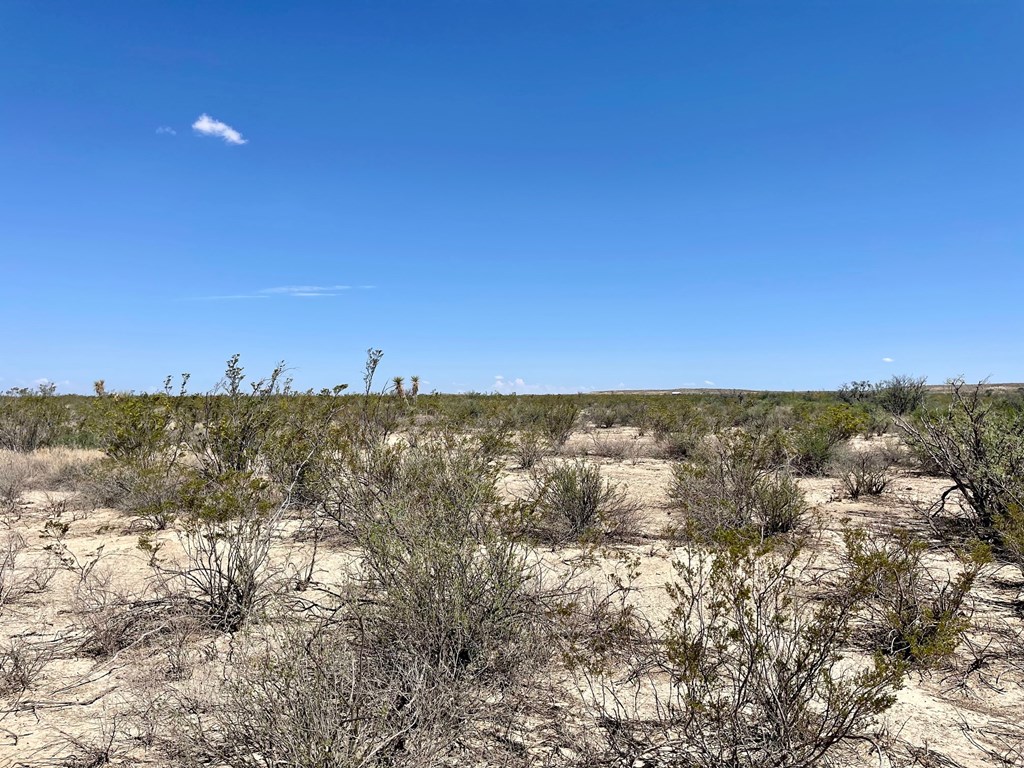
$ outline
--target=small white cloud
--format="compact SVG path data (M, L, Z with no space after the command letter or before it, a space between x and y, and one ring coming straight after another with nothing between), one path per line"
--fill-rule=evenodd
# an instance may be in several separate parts
M218 137L223 139L226 143L236 145L246 144L247 142L238 131L226 124L211 117L204 112L191 126L199 134Z
M893 358L889 357L882 357L882 362L886 363L890 363L894 362Z
M176 130L169 126L158 126L155 132L158 135L168 135L173 136L177 135Z
M714 386L714 382L709 380L704 380L704 384L710 386Z
M50 379L44 377L33 380L33 384L38 386L50 384L51 383Z

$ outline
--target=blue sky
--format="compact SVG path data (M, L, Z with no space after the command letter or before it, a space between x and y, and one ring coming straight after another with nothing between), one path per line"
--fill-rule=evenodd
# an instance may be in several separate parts
M169 374L189 370L200 387L211 384L235 351L254 374L285 358L300 386L358 383L366 347L384 348L383 375L417 374L439 391L556 391L705 385L785 389L821 388L898 373L1022 381L1024 309L1024 2L719 2L485 2L61 2L5 0L0 18L0 389L48 377L67 391L87 391L96 377L117 389L153 389Z

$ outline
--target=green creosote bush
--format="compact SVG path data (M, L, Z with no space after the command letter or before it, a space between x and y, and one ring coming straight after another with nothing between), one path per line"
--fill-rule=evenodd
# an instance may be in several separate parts
M915 411L924 403L926 378L922 377L918 378L904 375L897 375L876 385L873 400L888 413L894 416L902 417Z
M792 466L800 473L806 475L821 475L830 461L837 446L855 435L863 432L867 424L867 419L863 412L844 404L827 407L799 424L791 434L790 446Z
M104 460L95 465L88 474L84 486L85 495L94 506L114 508L129 514L134 524L157 530L168 529L178 514L182 505L182 489L188 478L188 472L172 463L143 465L135 463Z
M904 416L914 411L924 403L926 391L926 381L924 377L917 378L904 375L896 375L884 381L873 383L866 381L855 381L842 385L836 393L840 400L851 405L872 406L880 408L892 416Z
M270 565L270 548L280 525L282 506L267 482L242 471L235 471L211 478L196 474L186 485L181 497L180 540L186 560L181 566L161 564L150 540L140 539L140 547L151 552L155 566L168 580L168 585L186 595L217 631L236 632L264 608L280 586L279 573Z
M778 434L771 432L730 432L706 441L695 454L692 461L673 465L673 478L669 493L674 505L685 515L680 532L685 536L709 541L724 531L758 530L767 535L788 533L799 527L808 509L805 499L786 467L776 464Z
M70 426L70 414L62 398L56 396L56 384L43 383L34 388L19 388L9 389L0 396L0 449L27 452L53 445L61 438Z
M486 420L479 429L474 432L474 436L482 454L489 459L496 459L507 454L513 448L513 421L507 417L497 417Z
M847 567L844 588L858 597L866 623L866 634L873 649L917 668L933 666L950 659L970 625L970 592L981 570L991 561L991 550L977 541L969 549L955 552L959 572L955 576L945 572L941 566L930 567L926 561L927 545L903 529L883 536L870 536L860 528L845 533Z
M181 503L180 494L187 475L183 465L189 433L187 426L175 418L178 408L169 391L155 395L105 395L100 397L91 417L91 428L105 457L88 470L84 493L96 506L113 507L128 513L137 521L157 530L165 529L171 524Z
M547 438L554 447L560 447L564 445L571 435L580 417L581 409L573 398L559 398L544 408L539 415L539 426Z
M552 541L592 542L635 535L642 519L639 503L629 497L625 488L603 479L599 465L576 459L535 472L528 505L536 517L536 523L543 536Z
M673 607L655 660L631 675L621 674L605 691L604 728L611 749L625 765L656 763L706 768L780 766L807 768L844 764L853 743L893 701L904 670L880 657L854 664L845 649L853 632L856 603L851 600L817 601L801 587L806 565L799 542L774 543L749 531L722 535L712 547L692 541L677 552L675 579L667 588ZM653 699L654 714L649 714L644 697Z
M179 483L175 489L179 511L179 537L186 557L181 564L161 561L158 542L144 536L139 546L150 552L151 562L164 579L165 586L189 599L217 630L235 632L261 613L282 586L281 573L270 564L270 551L300 476L285 487L272 481L274 471L268 472L268 453L273 453L273 442L284 434L305 431L299 454L314 440L313 447L319 447L320 436L329 435L338 387L314 405L311 417L290 420L301 409L288 407L305 395L295 394L283 379L284 365L279 365L269 377L252 383L246 392L242 386L245 377L237 355L229 359L224 379L213 391L197 397L185 393L186 374L179 396L174 399L174 430L179 436L169 451L177 457ZM302 458L295 465L294 454L275 459L293 470L304 465ZM168 451L155 450L153 455L167 457ZM295 447L286 440L283 448L291 450Z

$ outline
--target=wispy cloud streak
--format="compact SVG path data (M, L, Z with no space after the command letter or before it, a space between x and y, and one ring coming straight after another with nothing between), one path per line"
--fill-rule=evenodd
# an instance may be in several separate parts
M337 296L340 292L351 290L352 286L346 285L314 286L312 285L300 285L296 286L282 286L260 290L260 294L282 295L296 297L308 297Z
M364 290L373 288L373 286L327 285L292 285L290 286L280 286L262 289L251 293L247 293L193 297L192 300L212 301L258 299L289 298L308 298L335 297L353 289Z

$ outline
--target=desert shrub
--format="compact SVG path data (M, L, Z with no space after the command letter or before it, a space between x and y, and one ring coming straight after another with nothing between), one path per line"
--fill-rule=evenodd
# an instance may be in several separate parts
M836 393L839 399L850 405L872 408L880 408L892 416L904 416L914 411L924 403L926 379L902 375L898 375L881 382L855 381L842 385Z
M869 380L860 380L842 384L836 392L837 397L842 401L848 404L854 405L868 403L872 402L875 394L875 386Z
M622 486L603 480L599 466L580 460L558 464L535 474L529 504L535 513L540 530L547 537L556 541L591 541L634 534L640 522L639 504L630 498Z
M169 527L177 515L183 503L182 494L189 472L170 461L147 464L130 461L121 462L105 459L93 466L84 483L84 495L93 506L118 509L128 514L134 523L156 530L163 530Z
M433 509L438 516L472 502L480 512L494 513L500 504L495 484L499 466L483 453L473 439L442 432L426 436L415 444L374 444L363 447L352 445L338 455L325 475L319 511L349 537L357 537L365 522L389 514L390 505L398 503L413 504L419 509Z
M829 466L829 473L840 479L846 491L852 499L857 499L862 495L881 495L891 483L892 461L887 451L877 448L869 448L857 450L848 446L836 452Z
M164 454L178 449L187 424L176 421L175 403L168 391L155 395L105 395L98 399L97 406L93 412L91 428L96 434L100 450L113 462L146 466L163 460Z
M224 379L213 391L197 397L185 394L186 376L172 410L177 438L165 449L159 443L169 431L158 422L152 443L141 450L132 447L132 461L114 470L129 472L127 481L121 483L130 498L141 496L140 510L158 525L165 521L169 510L178 507L179 536L185 559L177 564L161 560L159 542L145 536L141 541L170 594L186 599L219 631L236 632L253 618L259 616L282 585L279 569L270 565L270 548L299 481L305 494L308 490L302 471L308 460L308 451L321 448L321 436L329 436L342 387L321 394L321 400L300 400L312 394L296 395L283 378L285 367L281 363L268 377L251 383L249 393L241 389L245 377L237 355L229 359ZM153 419L153 410L142 411L146 419Z
M644 413L640 423L640 430L642 434L650 434L659 440L664 440L673 432L679 429L679 422L677 414L664 407L651 407Z
M1004 512L996 516L994 523L999 540L999 553L1002 559L1007 559L1014 563L1024 574L1024 507L1010 503L1006 508Z
M699 445L699 441L694 439L691 434L684 432L672 432L667 435L662 442L662 455L667 459L679 461L689 459L694 453Z
M478 446L483 455L489 459L493 459L503 456L509 452L513 444L512 440L513 426L511 420L504 418L492 418L486 420L474 434Z
M790 533L799 527L808 508L806 500L795 479L787 471L779 471L773 476L762 481L756 493L757 507L763 533L768 536Z
M342 532L351 534L360 520L373 517L380 512L380 504L397 492L404 480L403 471L403 458L408 450L415 450L400 445L375 444L360 448L350 446L336 457L325 470L318 505L318 513L328 520L333 521Z
M343 413L344 403L341 396L346 387L340 385L316 394L305 393L279 399L278 404L284 411L274 426L273 435L264 447L263 454L267 475L278 491L291 505L310 508L315 507L319 501L323 475L335 454L353 434L351 425L345 425L339 417Z
M825 470L837 446L844 441L863 431L867 422L864 413L850 406L841 404L828 407L800 423L791 433L790 448L792 465L799 472L806 475L820 475Z
M926 379L897 375L874 386L873 401L886 411L894 416L902 417L918 409L924 403Z
M596 433L591 434L591 446L585 450L588 455L604 457L614 459L636 459L639 455L639 445L637 439L627 436L619 436Z
M518 432L512 442L512 452L520 469L529 469L535 466L544 456L547 448L545 441L539 432L529 429Z
M142 645L158 648L164 639L174 634L176 627L194 620L195 614L190 605L178 595L140 595L119 590L112 585L109 572L98 574L88 573L76 586L72 603L76 624L74 651L76 656L96 660L110 659L126 649ZM209 624L202 620L203 629L209 629Z
M949 404L944 410L922 409L914 418L898 417L896 422L912 449L953 482L953 486L943 493L934 511L941 511L951 493L958 491L969 512L982 527L988 528L1013 505L1019 507L1024 505L1024 417L1019 411L997 408L983 396L982 384L966 387L961 379L950 382L951 392Z
M539 415L539 427L553 446L559 447L565 444L579 420L581 410L579 406L573 399L565 398L559 398L543 409Z
M622 402L618 402L606 405L601 405L594 407L590 415L595 425L604 429L609 429L616 426L631 423L635 415L635 409L630 406L630 404Z
M858 664L846 659L845 648L853 630L855 604L848 600L817 601L799 585L806 566L799 563L800 547L788 542L783 548L754 536L733 535L728 542L710 549L691 543L678 552L675 578L667 590L674 606L651 674L627 677L641 682L633 689L619 682L612 690L616 707L605 707L603 719L609 743L624 765L636 765L655 760L664 764L707 767L820 766L839 765L853 742L894 701L902 670L880 658ZM645 696L653 700L654 715L645 714Z
M967 551L956 553L960 572L955 576L929 568L925 560L928 547L904 529L883 537L870 536L862 530L856 529L845 534L847 571L844 588L860 594L867 637L873 648L917 667L931 666L947 659L953 654L970 624L969 593L981 570L990 560L990 550L979 543Z
M862 433L865 438L880 437L888 433L891 429L893 425L893 419L891 415L876 408L872 408L865 412Z
M719 436L703 444L691 461L674 465L672 482L669 491L673 504L685 515L681 534L702 539L712 539L724 532L757 528L767 535L791 531L798 526L807 508L804 497L786 468L775 463L777 438L771 433L756 433L734 432Z
M197 398L180 396L176 400L175 419L185 425L193 425L187 436L189 453L202 473L213 478L234 472L253 472L261 468L266 446L274 438L286 415L280 401L292 393L289 380L284 379L286 368L281 362L268 377L251 382L247 393L242 387L246 377L237 354L228 360L223 379L213 390Z
M694 419L678 425L676 430L663 435L660 439L661 450L665 458L676 460L686 460L692 458L699 450L703 441L707 438L710 428L703 420Z
M43 383L34 389L26 388L11 389L0 395L0 449L26 452L52 445L61 437L69 422L68 408L55 394L56 388L55 384Z
M6 606L19 600L27 593L28 587L25 581L17 571L18 561L26 546L24 538L18 533L14 531L7 531L0 534L0 615Z
M404 679L383 679L335 632L291 632L256 651L235 666L220 692L201 710L203 727L186 718L176 718L174 752L183 752L188 765L212 763L239 768L290 766L297 768L349 768L353 766L385 764L406 738L418 708L400 706Z
M0 453L0 519L7 520L18 517L23 506L23 495L28 488L31 471L29 461L25 456L15 453Z
M185 553L185 563L179 566L163 565L158 568L173 591L187 596L218 631L235 632L265 607L279 584L276 571L270 565L269 557L271 544L279 528L283 509L280 498L274 494L268 482L242 470L211 478L196 475L183 487L180 540ZM151 551L154 563L159 563L152 541L144 538L142 544Z
M90 472L99 458L97 454L61 447L49 449L42 449L34 452L29 456L31 469L31 486L35 489L80 491L87 480Z
M85 496L96 506L115 508L127 513L136 521L160 531L168 527L178 512L186 471L187 440L193 424L180 416L186 409L166 392L156 395L103 395L93 415L93 430L105 457L89 469L84 485Z

